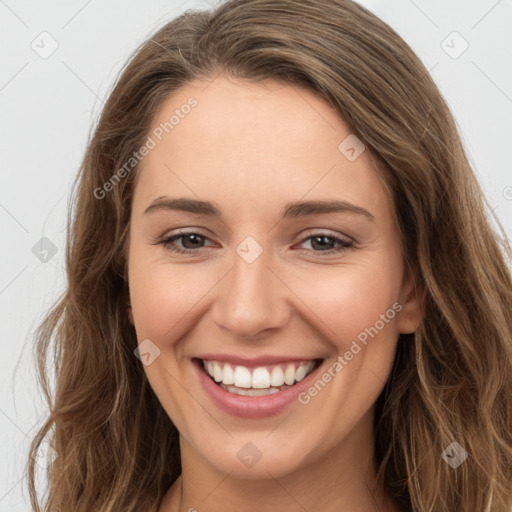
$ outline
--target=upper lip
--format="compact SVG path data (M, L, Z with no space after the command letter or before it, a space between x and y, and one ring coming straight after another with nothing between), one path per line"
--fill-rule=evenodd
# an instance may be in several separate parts
M251 358L230 354L201 354L196 356L197 359L230 363L229 364L247 367L254 367L270 365L276 365L282 363L315 361L322 358L316 357L308 357L269 355L263 355Z

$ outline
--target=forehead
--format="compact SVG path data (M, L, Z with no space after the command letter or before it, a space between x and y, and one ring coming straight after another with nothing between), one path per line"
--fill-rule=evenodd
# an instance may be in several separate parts
M156 143L141 163L136 194L146 202L165 194L195 196L221 203L230 197L230 205L250 210L258 207L263 201L267 206L278 205L301 198L314 199L342 199L371 205L375 209L387 207L381 184L365 150L354 160L349 159L344 152L343 142L354 137L349 127L334 108L313 92L300 87L272 80L257 83L237 80L221 76L211 80L194 81L173 92L162 105L154 117L149 135Z

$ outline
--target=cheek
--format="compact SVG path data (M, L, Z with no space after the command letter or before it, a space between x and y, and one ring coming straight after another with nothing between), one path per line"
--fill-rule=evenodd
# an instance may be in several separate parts
M201 300L213 286L215 281L211 271L207 268L201 271L182 265L171 265L166 263L161 256L157 258L152 255L146 255L142 252L134 251L130 259L129 275L130 287L130 297L135 325L139 340L149 338L161 345L168 344L170 339L176 339L186 332L188 316L193 315L196 307L200 304Z
M326 269L326 271L307 274L303 273L300 280L294 279L298 286L294 287L298 296L304 301L317 319L315 323L323 327L323 332L337 347L340 352L347 350L353 340L377 323L378 330L393 336L398 332L395 327L397 306L393 307L398 297L399 275L389 266L372 262Z
M183 393L183 386L189 387L187 373L183 373L181 364L183 361L182 346L177 342L192 330L197 306L201 299L212 285L207 280L207 275L213 272L205 271L202 279L195 273L186 270L184 266L166 264L160 256L157 260L153 255L135 248L130 255L129 277L130 287L130 298L133 312L135 328L139 343L146 339L152 340L161 352L150 365L144 366L144 370L151 386L163 407L180 432L190 432L197 428L212 429L206 418L201 412L195 400L191 400L187 393Z
M375 260L372 265L366 264L341 266L336 270L331 269L322 276L318 274L303 280L297 293L308 305L314 314L311 318L316 318L315 325L321 329L325 339L333 347L333 354L319 378L322 382L315 381L301 399L312 416L322 416L328 403L340 405L324 418L324 426L312 426L319 443L325 441L336 443L340 436L346 435L369 409L382 391L391 370L398 338L397 319L401 307L398 303L400 277L395 270L399 266L378 264ZM329 437L328 432L336 434Z

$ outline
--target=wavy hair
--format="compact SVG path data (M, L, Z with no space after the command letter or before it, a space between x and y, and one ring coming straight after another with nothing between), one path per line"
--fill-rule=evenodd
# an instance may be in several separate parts
M67 287L39 325L35 342L39 381L50 409L32 442L27 465L29 495L35 511L71 510L75 512L156 511L163 497L181 472L178 432L151 389L139 360L133 355L138 341L126 313L128 299L126 252L132 200L138 166L117 182L102 200L96 193L143 145L156 112L171 93L195 79L211 79L220 74L253 81L273 79L310 89L330 103L366 146L391 196L406 265L414 272L424 307L424 321L414 334L400 335L393 370L376 404L375 441L379 480L404 509L416 512L509 512L512 508L512 304L511 251L509 241L492 229L488 217L490 208L475 177L450 110L424 65L396 32L364 7L348 0L227 0L206 11L190 10L164 25L137 49L117 79L91 135L74 187L68 215L66 255ZM58 453L46 472L48 491L43 499L37 494L35 455L46 440ZM442 452L455 441L469 454L465 462L454 469L442 459ZM50 372L55 372L55 384L50 384Z

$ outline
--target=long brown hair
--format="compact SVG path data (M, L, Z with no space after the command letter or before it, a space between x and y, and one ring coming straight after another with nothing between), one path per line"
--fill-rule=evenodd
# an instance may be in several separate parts
M29 492L34 510L115 511L156 510L163 496L181 472L178 433L150 387L139 360L133 354L138 341L125 313L128 299L125 258L132 197L138 166L116 174L146 141L156 111L171 92L197 78L212 79L220 73L255 81L276 79L312 90L331 104L365 144L391 194L406 264L415 273L424 306L424 322L414 334L400 336L393 370L377 404L375 442L380 481L404 508L414 511L510 512L512 505L512 286L509 243L492 230L487 216L489 209L468 161L450 111L422 62L394 30L359 4L345 0L227 0L209 11L188 11L161 28L137 50L116 82L92 135L78 175L69 214L66 258L67 288L39 326L36 347L41 385L48 401L49 414L32 443L31 456L46 439L58 454L47 470L48 492L43 501L36 493L36 462L28 457ZM441 456L456 441L469 457L455 469ZM50 370L56 372L55 390L49 383Z

